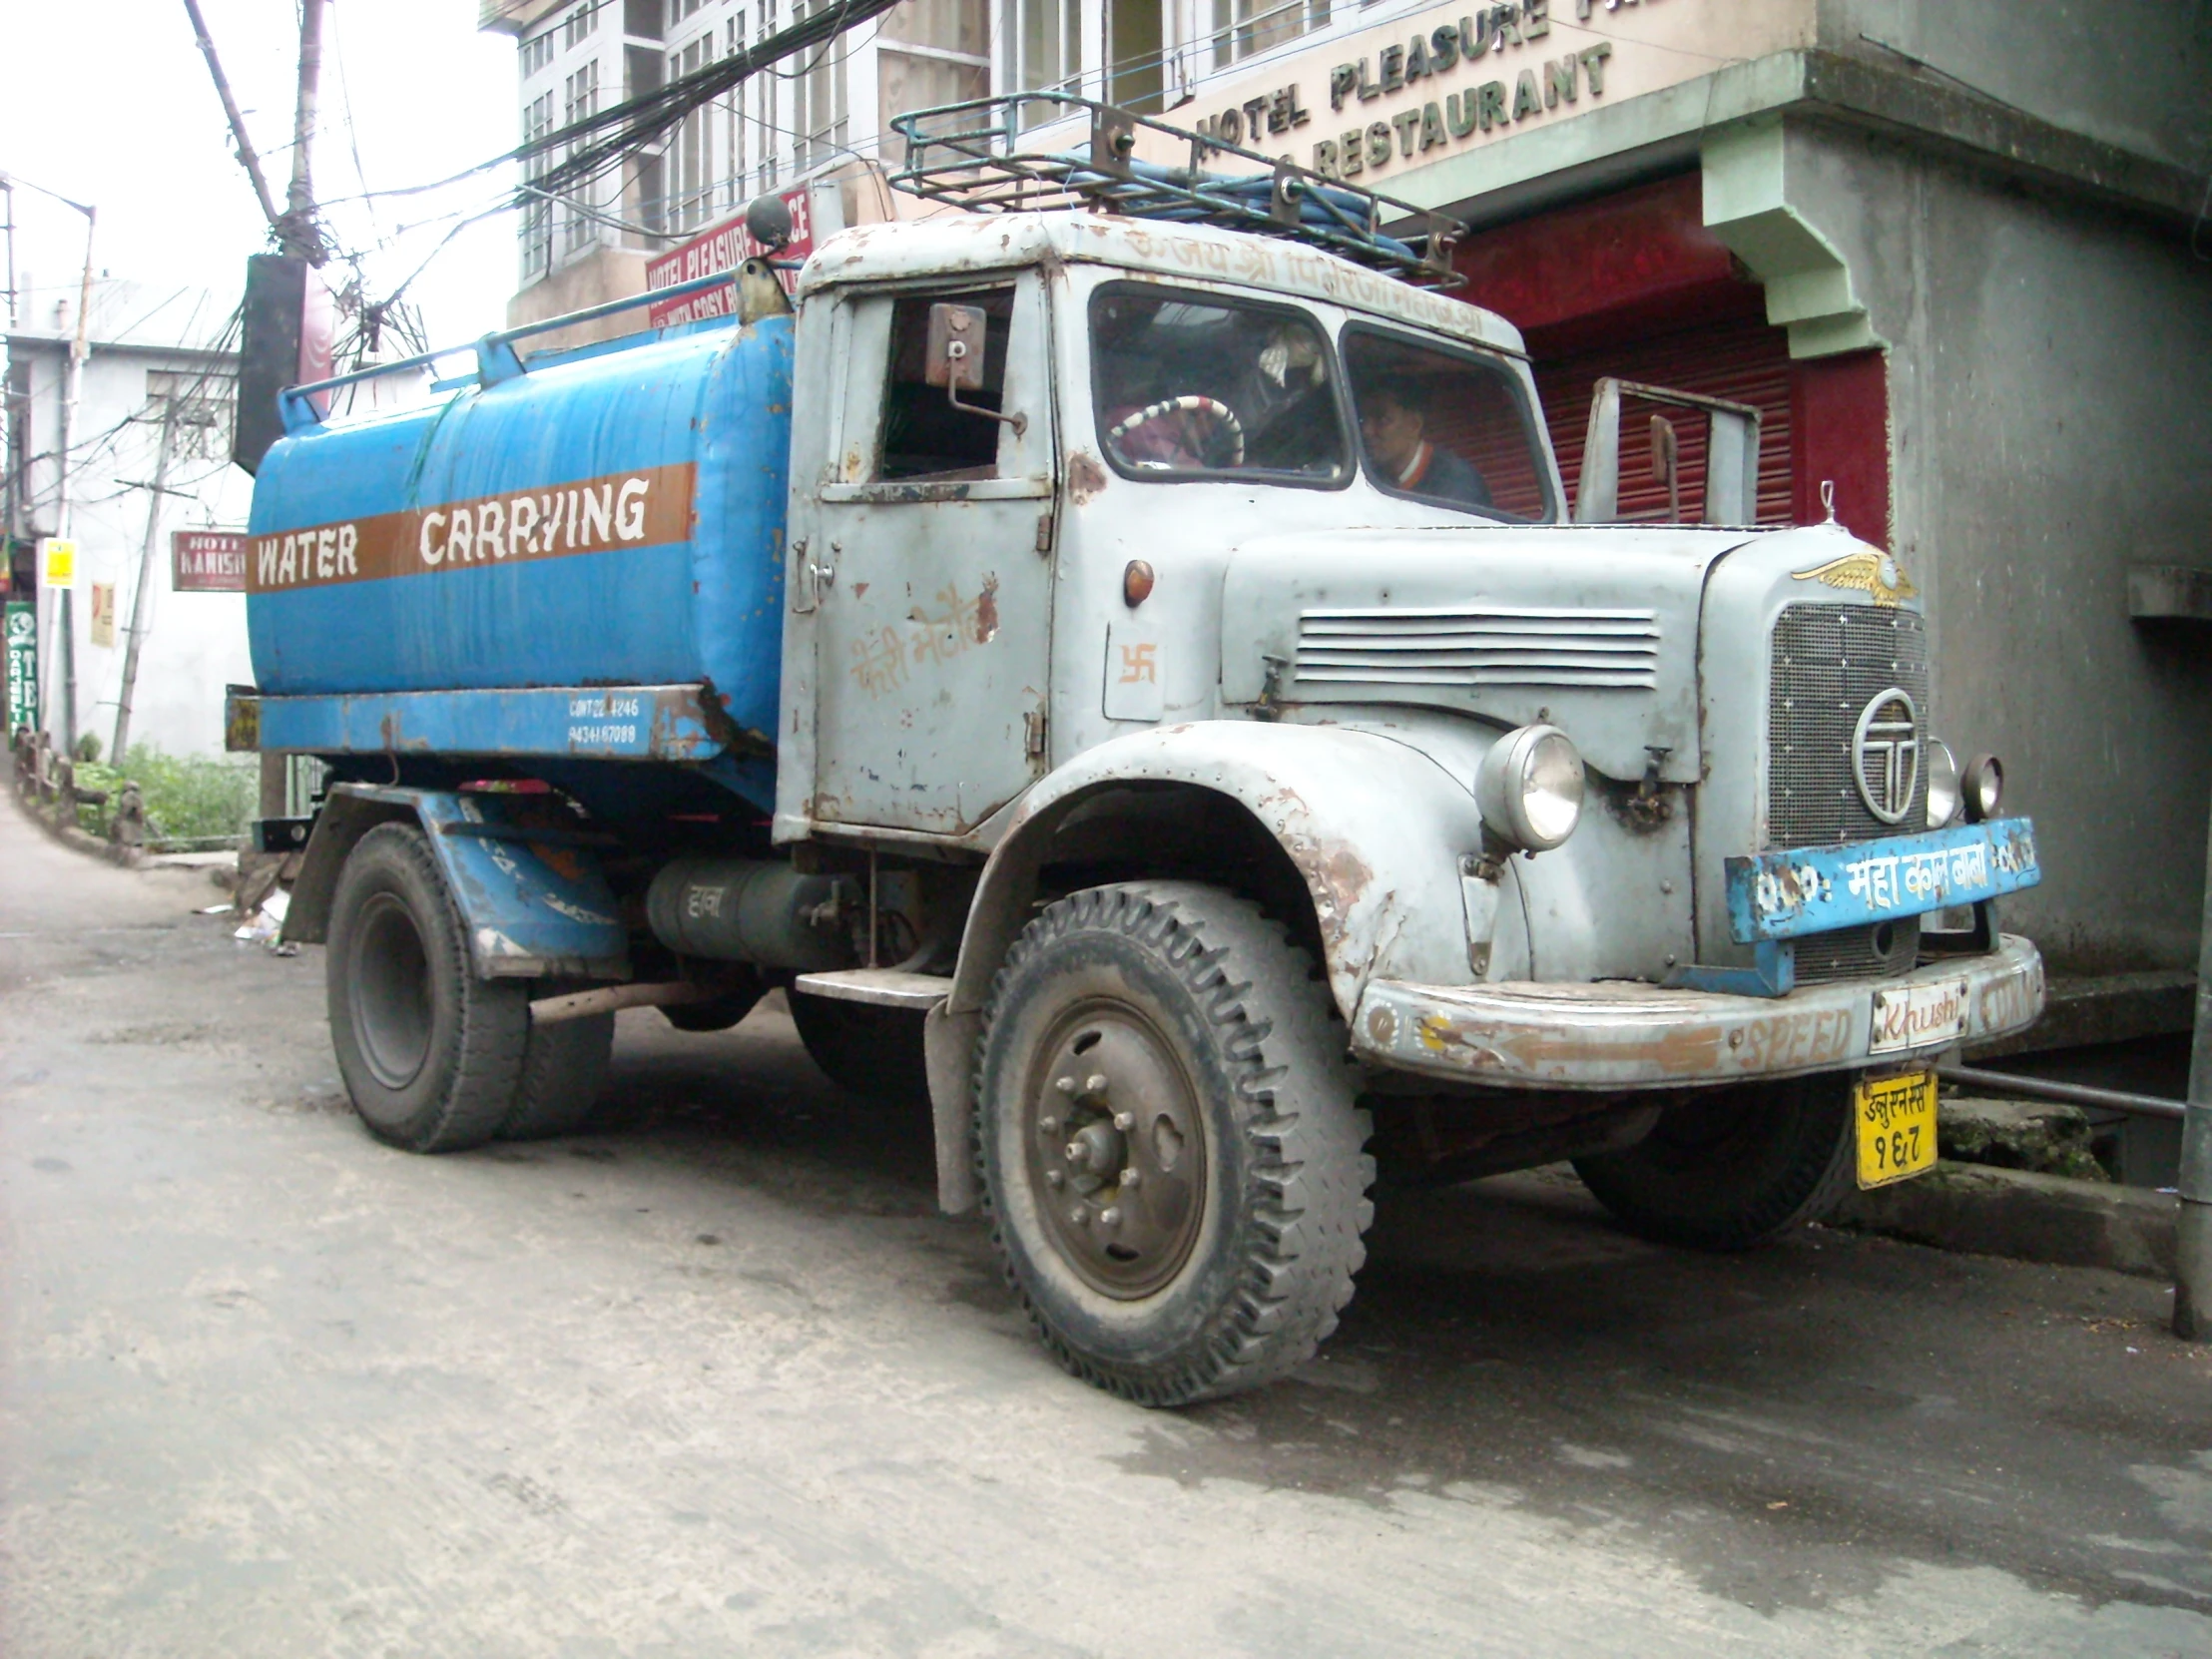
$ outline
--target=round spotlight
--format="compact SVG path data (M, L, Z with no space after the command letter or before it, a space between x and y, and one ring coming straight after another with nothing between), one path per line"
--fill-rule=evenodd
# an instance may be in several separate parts
M1487 828L1513 847L1540 852L1560 845L1571 835L1578 822L1584 798L1584 766L1577 750L1564 733L1549 725L1532 725L1507 733L1484 755L1475 780L1475 799Z
M2003 787L2003 768L1995 755L1979 754L1970 759L1961 776L1960 788L1967 822L1979 823L1994 818L2000 806Z
M1959 771L1949 747L1939 740L1931 740L1927 747L1928 780L1927 789L1927 824L1930 829L1941 829L1951 824L1957 817L1961 803Z

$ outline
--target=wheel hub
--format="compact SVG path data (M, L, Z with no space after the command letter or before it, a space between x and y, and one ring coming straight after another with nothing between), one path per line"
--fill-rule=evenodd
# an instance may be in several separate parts
M1090 1003L1063 1016L1043 1046L1028 1089L1025 1134L1028 1174L1049 1234L1064 1260L1092 1287L1121 1301L1153 1295L1175 1278L1187 1259L1203 1222L1206 1189L1205 1144L1197 1092L1171 1044L1139 1010L1117 1003Z

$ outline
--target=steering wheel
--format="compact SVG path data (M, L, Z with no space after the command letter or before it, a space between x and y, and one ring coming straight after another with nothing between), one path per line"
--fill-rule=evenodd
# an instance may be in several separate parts
M1242 466L1245 455L1245 431L1235 411L1216 398L1197 394L1183 394L1154 402L1126 416L1108 430L1105 441L1116 446L1125 435L1152 421L1177 412L1204 415L1220 426L1229 438L1232 452L1228 465L1232 468Z

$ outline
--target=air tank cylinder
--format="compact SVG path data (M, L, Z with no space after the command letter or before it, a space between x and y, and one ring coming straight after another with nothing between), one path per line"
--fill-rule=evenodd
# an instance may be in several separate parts
M799 971L824 971L851 965L853 947L842 915L858 894L850 877L800 874L788 862L686 856L672 861L654 875L646 899L652 933L667 947L682 954Z

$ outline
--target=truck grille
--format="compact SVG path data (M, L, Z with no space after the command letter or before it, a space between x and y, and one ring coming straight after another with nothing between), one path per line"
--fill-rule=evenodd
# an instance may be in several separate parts
M1834 844L1917 830L1925 827L1927 726L1929 677L1925 623L1917 614L1883 607L1807 603L1786 608L1773 632L1769 708L1768 847L1775 848ZM1858 718L1869 702L1891 687L1903 688L1915 702L1923 759L1905 820L1886 825L1864 804L1854 780L1851 749ZM1797 951L1799 983L1903 974L1914 965L1920 926L1916 921L1845 929L1800 939Z
M1654 611L1500 607L1478 611L1455 608L1313 609L1302 612L1294 673L1301 682L1473 687L1511 685L1655 689L1660 632Z

